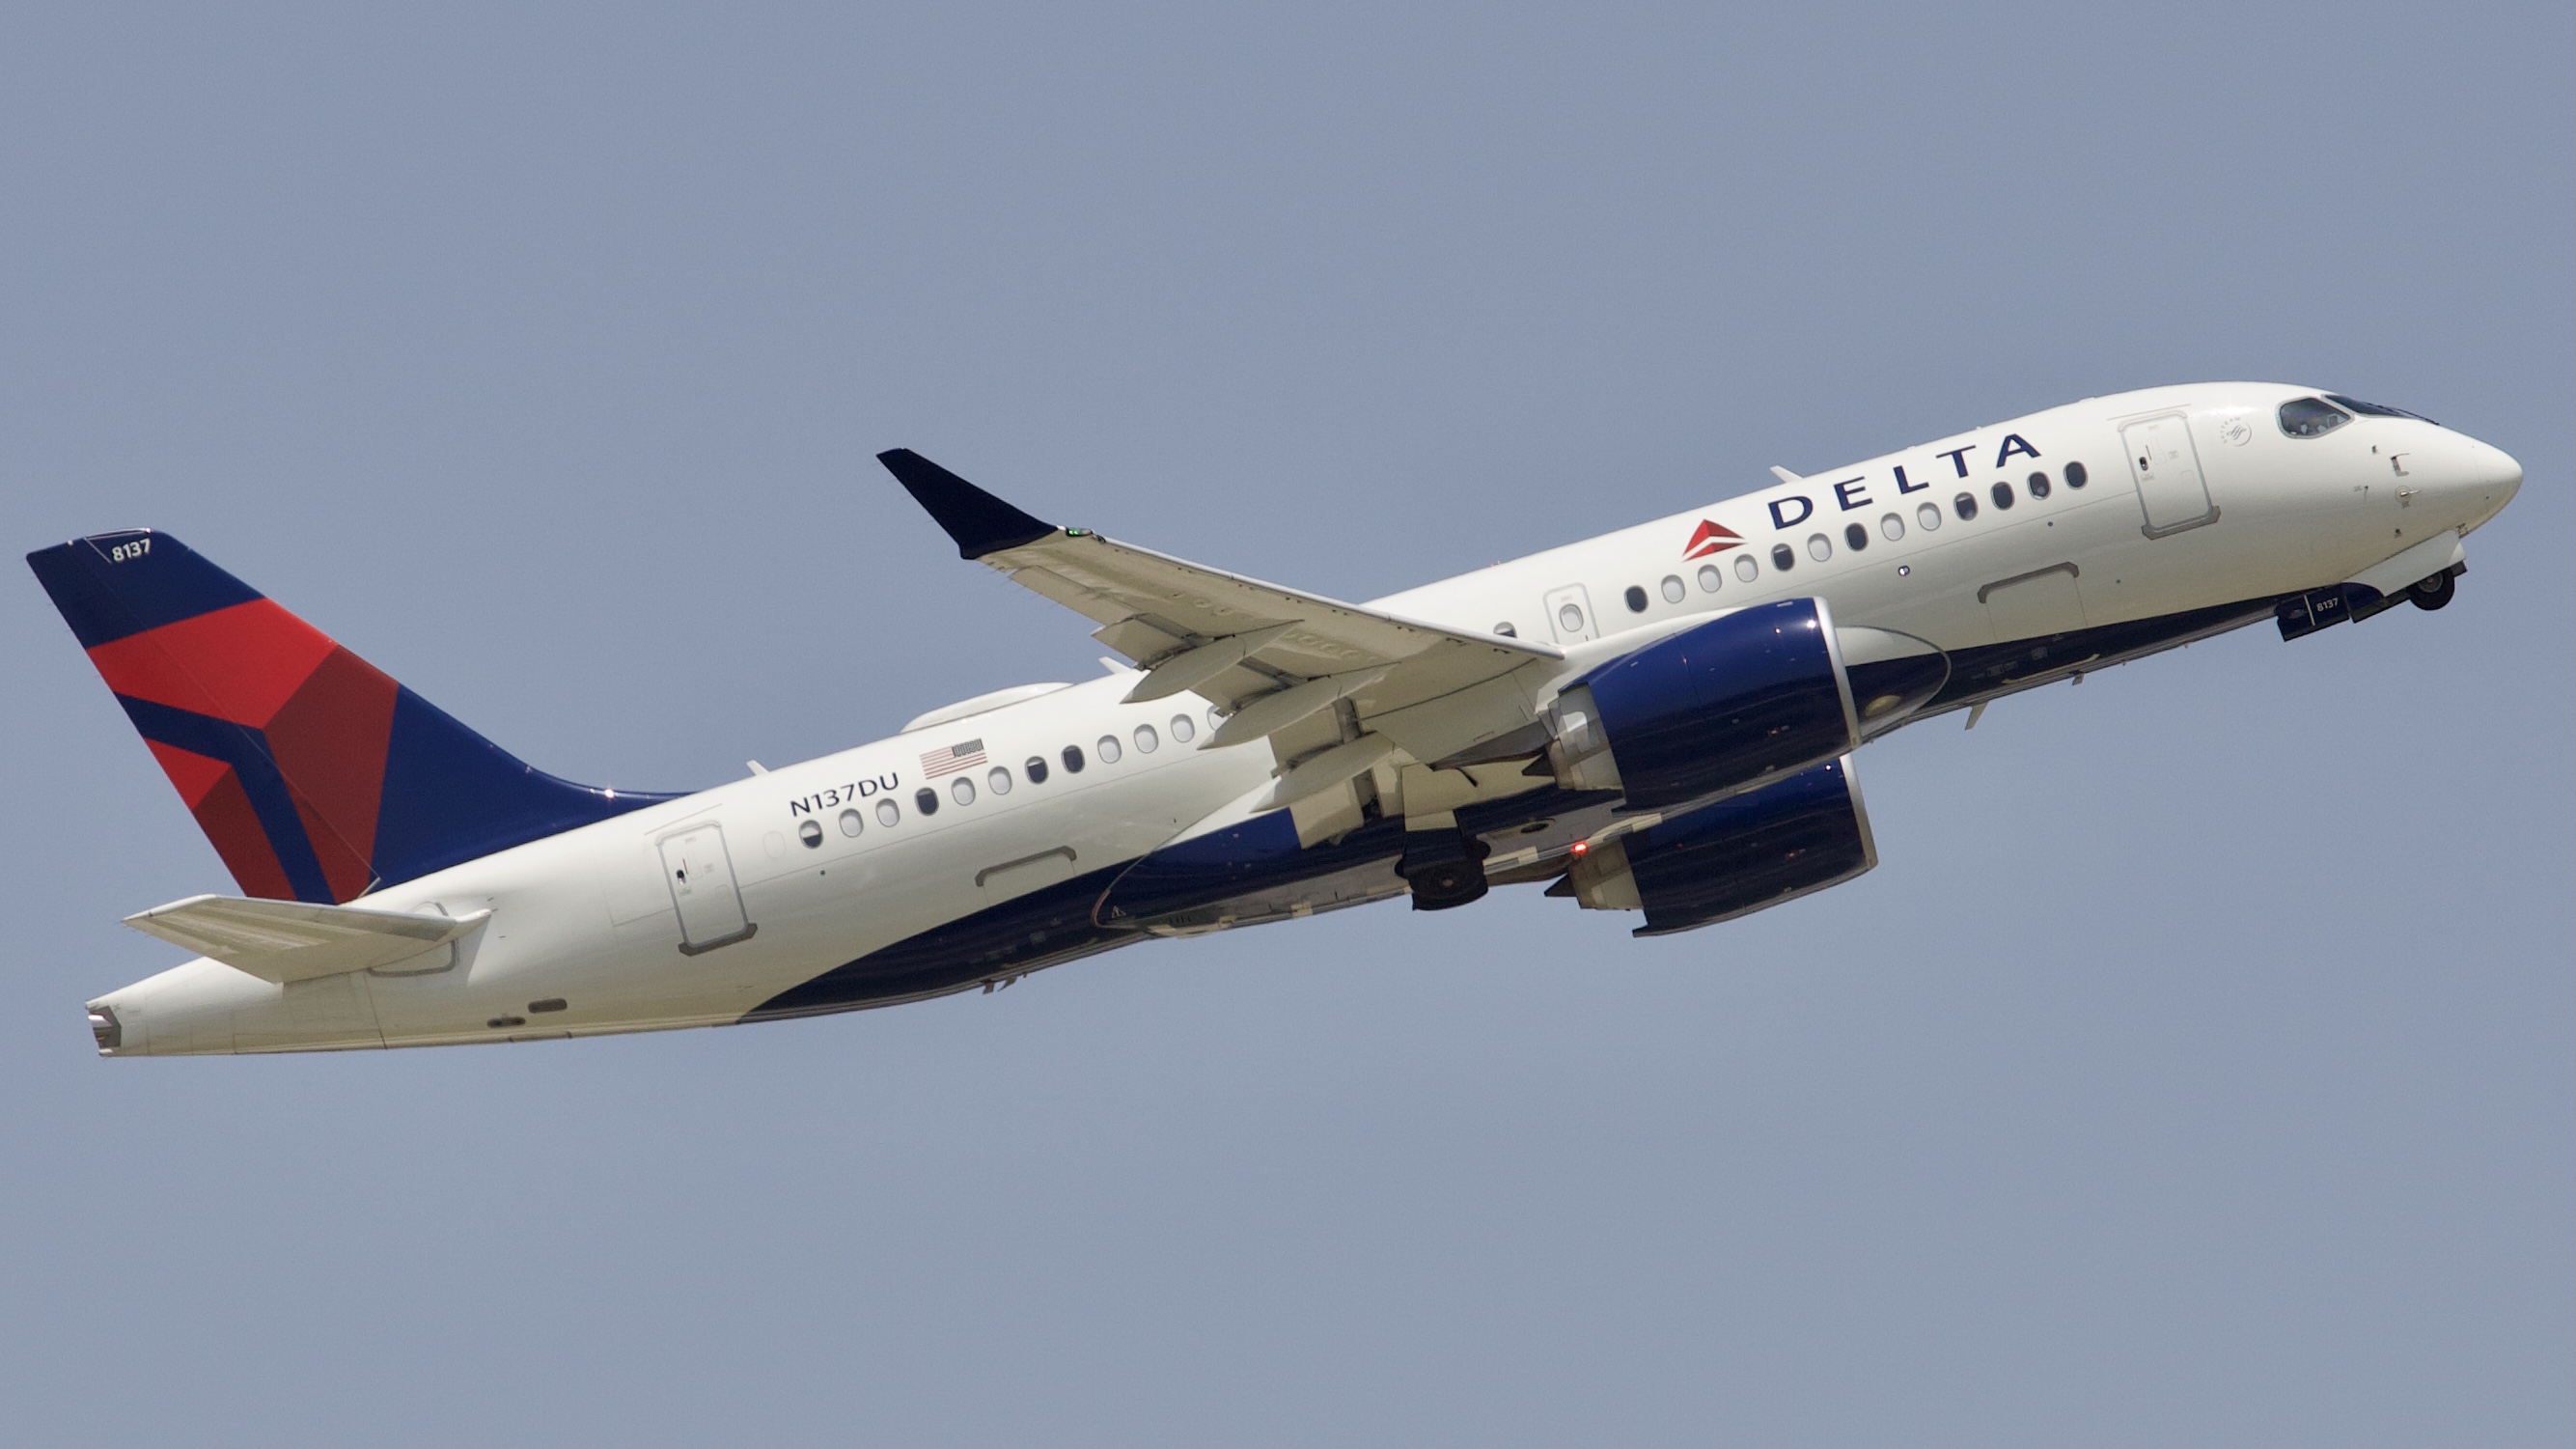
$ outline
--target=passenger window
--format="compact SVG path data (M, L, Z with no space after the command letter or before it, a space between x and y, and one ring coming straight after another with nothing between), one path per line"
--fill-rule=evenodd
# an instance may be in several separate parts
M1661 581L1660 590L1666 602L1673 604L1680 604L1686 596L1686 588L1679 576L1667 576Z
M1942 516L1937 504L1926 502L1918 506L1917 515L1918 525L1927 532L1937 531L1942 521Z
M1220 706L1210 705L1206 712L1207 723L1210 729L1215 729L1219 727L1224 716Z
M1195 725L1187 715L1174 715L1169 722L1169 730L1175 743L1188 743L1195 735Z
M2014 506L2015 496L2009 483L1999 481L1992 485L1990 490L1994 505L1998 511L2007 511Z
M1702 565L1696 575L1698 585L1701 591L1707 593L1715 593L1720 589L1722 582L1722 572L1713 564Z
M1844 532L1847 547L1856 552L1866 549L1868 542L1868 533L1865 527L1856 521L1846 525Z
M1775 569L1785 572L1791 570L1794 565L1794 555L1788 544L1782 543L1774 546L1771 552L1772 561Z
M2279 427L2286 435L2296 438L2311 438L2321 436L2350 421L2350 415L2319 398L2300 398L2281 404L2277 414Z
M1954 510L1959 518L1963 521L1973 520L1977 515L1978 505L1974 495L1962 492L1954 498Z
M919 814L926 817L935 815L939 808L939 800L937 794L931 789L925 786L917 790L915 797L916 808Z
M1882 517L1880 528L1883 537L1890 541L1899 541L1904 536L1905 526L1901 517L1893 512Z
M900 815L899 807L891 798L879 800L876 806L876 812L881 824L887 827L892 827L899 823Z
M838 815L838 825L841 833L846 837L858 837L863 831L863 819L858 809L843 809Z
M2088 480L2088 474L2085 466L2080 461L2068 463L2064 469L2063 474L2066 484L2070 489L2079 490L2085 486Z
M950 791L953 799L961 806L972 804L976 796L975 787L971 779L961 775L952 780Z
M1007 795L1013 787L1013 778L1007 767L997 765L988 770L987 787L991 793L997 796Z
M824 830L819 822L809 818L801 822L798 828L799 838L806 848L812 849L819 848L824 838Z
M1134 745L1140 753L1153 753L1159 746L1159 737L1152 725L1138 725L1133 732Z
M2033 472L2027 478L2026 485L2031 497L2037 500L2043 500L2049 497L2051 492L2051 482L2046 472Z
M1496 634L1505 637L1517 637L1516 629L1509 621L1497 623L1492 631Z
M1830 558L1832 551L1831 541L1823 534L1810 535L1806 545L1807 551L1812 559L1821 562Z
M1558 617L1559 626L1567 633L1576 633L1583 629L1583 614L1581 609L1573 603L1568 603L1561 606Z
M1049 766L1043 757L1032 756L1024 762L1023 770L1032 785L1042 785L1049 778Z
M1104 735L1095 742L1095 753L1103 763L1117 763L1121 757L1122 753L1120 745L1114 736Z
M1734 569L1740 581L1751 583L1758 577L1759 565L1753 556L1748 553L1738 555L1735 560Z
M1624 592L1624 600L1632 613L1643 613L1648 605L1648 596L1642 587L1631 585Z
M1080 774L1086 765L1083 751L1077 746L1067 745L1061 752L1061 759L1064 767L1068 774Z

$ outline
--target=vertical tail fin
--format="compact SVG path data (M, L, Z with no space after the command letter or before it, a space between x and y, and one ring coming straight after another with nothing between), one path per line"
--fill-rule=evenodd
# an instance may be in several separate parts
M329 903L672 797L600 790L564 781L529 767L168 535L142 530L79 539L27 555L29 564L246 895Z

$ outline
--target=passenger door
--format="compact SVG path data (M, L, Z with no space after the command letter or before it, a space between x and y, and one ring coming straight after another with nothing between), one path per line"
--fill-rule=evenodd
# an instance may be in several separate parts
M2143 533L2150 538L2160 538L2214 521L2219 513L2211 501L2185 416L2177 414L2128 423L2120 429L2144 515Z
M710 820L664 838L659 843L664 873L680 922L683 954L694 955L750 937L757 928L747 920L720 826Z

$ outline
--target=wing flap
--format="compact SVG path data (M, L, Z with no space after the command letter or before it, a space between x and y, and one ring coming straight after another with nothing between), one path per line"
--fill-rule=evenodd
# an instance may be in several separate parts
M124 918L127 925L257 977L280 984L384 966L419 956L461 938L491 914L487 909L460 918L278 900L200 895Z

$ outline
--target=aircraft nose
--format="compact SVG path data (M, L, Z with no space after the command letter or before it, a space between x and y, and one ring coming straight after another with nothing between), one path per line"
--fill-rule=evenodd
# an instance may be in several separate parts
M2471 515L2464 523L2472 528L2494 516L2518 493L2525 473L2517 459L2488 443L2463 437L2464 454L2454 466L2452 489Z
M2523 481L2524 471L2518 461L2502 450L2479 441L2475 446L2477 456L2475 466L2481 484L2495 492L2499 506L2517 493Z

